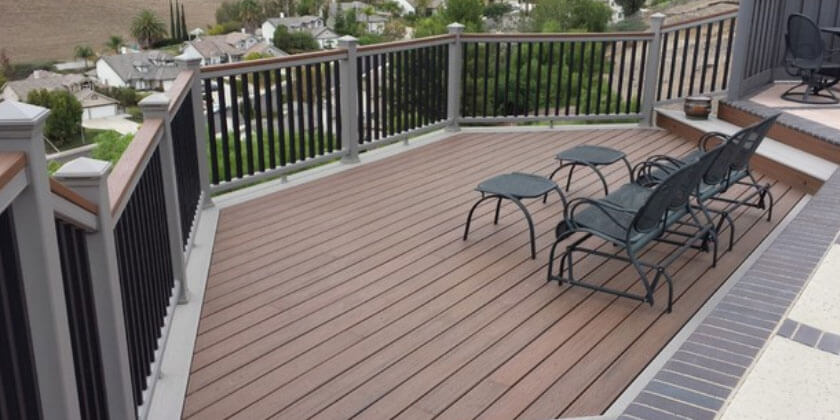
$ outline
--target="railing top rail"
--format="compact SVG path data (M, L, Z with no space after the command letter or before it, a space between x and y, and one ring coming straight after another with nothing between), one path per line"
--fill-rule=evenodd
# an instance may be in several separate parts
M312 64L336 60L346 58L348 52L344 49L333 49L335 50L320 51L308 53L296 54L283 57L278 57L232 63L214 65L206 66L201 68L201 78L205 79L274 69L308 64Z
M737 17L738 13L737 9L730 10L710 15L679 22L663 25L662 30L670 32L687 28L715 22L732 18Z
M162 119L146 119L140 127L133 139L115 166L108 178L108 187L110 199L110 208L112 215L116 216L124 206L155 146L159 141L162 134L163 124Z
M20 172L26 167L26 155L22 152L0 152L0 191Z
M544 41L601 41L652 40L655 35L651 32L604 32L602 33L519 33L499 34L477 33L462 34L461 39L465 42L516 42L531 41L535 42Z
M175 79L171 87L167 92L167 96L170 97L169 109L170 118L173 118L176 112L180 107L183 101L191 91L191 85L194 74L194 70L182 70Z
M455 39L455 36L451 34L440 35L414 39L380 43L362 46L359 46L357 50L359 54L363 56L412 48L418 48L446 44Z
M83 197L66 186L56 179L50 178L50 188L52 193L88 212L94 215L98 213L98 209L97 205Z

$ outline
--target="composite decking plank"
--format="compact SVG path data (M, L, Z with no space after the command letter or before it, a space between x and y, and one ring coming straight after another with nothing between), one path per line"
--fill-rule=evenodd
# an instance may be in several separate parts
M516 383L479 417L484 418L513 418L519 416L525 408L531 406L531 401L535 400L560 379L565 377L568 371L577 365L580 360L585 357L604 339L614 333L628 340L633 337L629 329L618 328L626 322L633 323L631 314L640 304L634 301L610 297L613 301L609 307L612 312L621 317L621 322L608 322L604 316L595 319L567 343L556 350ZM682 290L693 284L696 278L689 273L687 278L674 268L684 267L688 262L695 262L699 251L689 250L675 261L671 271L675 273L675 296L679 296ZM705 264L690 264L691 269L705 270L708 266L708 254L698 259ZM665 285L661 284L655 295L661 302L664 297ZM636 292L642 291L638 281L632 288ZM648 316L658 316L660 311L647 311ZM625 276L633 275L629 266ZM562 401L557 401L558 406L562 406Z
M496 236L492 238L494 239L492 240L497 240L501 241L503 239L498 236ZM490 246L485 242L480 242L485 246ZM550 225L553 225L555 221L556 220L551 220ZM457 243L461 242L456 240L455 242ZM652 147L656 147L656 145L652 145ZM459 245L459 247L462 247L462 245ZM542 209L542 207L539 208Z
M456 240L457 241L453 241L456 243L460 242ZM460 223L460 222L459 221L459 223ZM454 239L454 238L453 237L453 239Z
M480 413L516 389L520 377L532 375L538 364L509 364L534 341L551 333L570 336L567 346L581 359L606 340L614 340L620 353L594 369L564 376L548 372L518 405L535 413L554 412L550 417L584 398L577 395L605 385L614 393L643 368L638 361L618 363L644 333L665 341L679 328L658 326L669 318L650 308L579 288L559 288L545 283L545 261L562 208L554 196L547 206L529 203L537 233L538 258L535 263L527 257L527 234L521 214L511 205L503 205L499 227L492 224L493 204L478 209L468 243L460 241L467 205L478 197L470 191L479 180L506 169L547 174L555 165L553 153L577 143L600 143L625 149L633 162L653 153L681 154L695 145L662 130L622 130L561 132L470 134L464 134L223 210L208 291L205 303L184 412L184 417L209 418L318 417L327 418L402 416L408 418L450 417L452 400L467 413ZM601 282L620 282L623 270L585 258L575 267ZM622 322L645 332L626 335L581 334L581 325L601 325L614 328ZM600 185L589 171L578 172L572 190L586 196L600 196ZM585 384L564 407L552 406L550 396L571 379ZM515 382L508 384L488 380L501 369L493 356L500 356ZM625 182L626 169L618 165L604 169L611 186ZM698 274L689 287L705 300L703 276ZM632 319L645 311L658 313L649 327ZM683 261L690 271L709 264L703 256ZM669 252L660 245L648 250L650 257L663 258ZM779 200L792 207L799 198L785 193ZM397 184L419 193L390 192ZM650 360L655 354L655 347L640 347ZM306 238L326 234L324 244ZM555 354L560 345L555 343L544 350ZM724 254L722 259L740 260L737 254ZM738 236L760 234L754 227Z

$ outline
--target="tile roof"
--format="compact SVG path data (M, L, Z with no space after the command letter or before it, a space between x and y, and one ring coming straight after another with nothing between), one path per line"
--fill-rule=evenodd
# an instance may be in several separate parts
M124 81L135 80L174 80L180 71L176 65L172 56L160 51L153 50L141 52L101 57ZM148 70L141 70L145 67Z

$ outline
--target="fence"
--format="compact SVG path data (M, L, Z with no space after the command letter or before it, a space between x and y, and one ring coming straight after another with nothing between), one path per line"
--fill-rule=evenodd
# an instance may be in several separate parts
M184 270L200 212L209 196L203 125L201 121L201 87L197 60L182 60L183 70L169 92L150 96L140 103L145 121L113 170L108 162L82 158L66 163L52 178L48 178L42 136L47 110L10 101L0 103L0 301L4 310L0 312L0 363L5 366L0 385L0 418L81 418L86 419L145 418L157 379L171 321L177 302L185 300Z
M0 385L0 418L146 418L157 380L175 306L188 296L183 277L201 212L211 194L337 159L355 162L360 152L437 128L457 129L459 124L511 123L572 120L649 120L655 102L724 89L732 50L733 13L663 29L661 15L653 19L653 32L621 34L463 34L463 25L449 25L450 34L417 40L358 47L353 38L342 38L336 50L272 59L199 68L198 60L180 58L182 70L169 91L153 95L140 102L145 121L113 170L110 163L84 158L66 163L51 179L48 175L42 136L47 110L10 101L0 102L0 298L4 310L0 312L0 363L5 366Z

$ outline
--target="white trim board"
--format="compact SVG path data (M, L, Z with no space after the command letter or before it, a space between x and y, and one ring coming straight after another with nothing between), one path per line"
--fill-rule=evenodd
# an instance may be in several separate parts
M811 154L768 137L767 136L757 150L757 154L823 181L828 179L838 167L838 165L825 159ZM680 111L662 109L657 109L656 112L706 133L714 131L729 135L733 134L743 128L736 125L713 117L706 120L689 119Z

